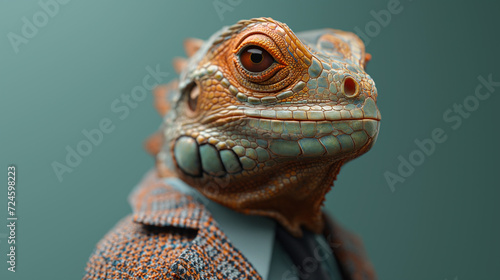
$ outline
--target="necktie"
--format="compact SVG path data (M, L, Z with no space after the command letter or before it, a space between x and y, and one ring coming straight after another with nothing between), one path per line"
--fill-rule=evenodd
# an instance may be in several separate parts
M305 229L302 238L297 238L290 235L285 229L280 226L276 227L276 238L290 257L296 269L295 273L296 277L291 277L286 279L315 280L332 280L341 279L335 277L335 268L331 265L335 262L334 257L331 251L320 244L316 238L315 234Z

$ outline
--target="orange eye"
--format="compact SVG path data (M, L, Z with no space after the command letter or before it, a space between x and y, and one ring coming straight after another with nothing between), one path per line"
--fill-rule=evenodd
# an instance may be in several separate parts
M248 46L241 51L239 55L241 64L247 71L254 72L260 72L264 71L270 67L275 61L272 55L262 48L257 46Z

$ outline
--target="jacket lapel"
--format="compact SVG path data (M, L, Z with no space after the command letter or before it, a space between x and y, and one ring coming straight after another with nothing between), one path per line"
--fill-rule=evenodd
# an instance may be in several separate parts
M203 205L192 197L184 194L176 190L157 175L156 171L150 171L133 191L129 198L134 213L133 218L135 222L147 225L184 228L194 229L198 231L196 236L188 247L171 266L171 276L175 279L248 279L262 280L262 278L238 249L234 247L228 238L221 230L216 222Z

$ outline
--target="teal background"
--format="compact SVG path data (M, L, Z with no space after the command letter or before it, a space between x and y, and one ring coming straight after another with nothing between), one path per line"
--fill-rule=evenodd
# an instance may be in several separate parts
M2 1L0 5L0 176L2 184L0 191L0 279L81 279L87 259L99 239L121 218L131 212L126 198L133 187L153 164L152 158L143 151L141 142L159 126L161 119L152 107L152 96L148 97L122 121L110 108L112 102L141 83L147 72L144 67L160 65L160 69L176 77L170 63L173 56L183 56L182 42L185 37L207 38L224 25L231 25L240 19L269 16L286 23L296 32L329 27L352 31L357 27L362 29L374 19L370 11L385 10L389 1L244 1L218 16L212 1L73 1L61 6L59 12L15 53L7 35L10 31L20 35L24 17L30 19L40 8L37 1ZM445 111L474 93L478 76L493 75L493 80L500 81L499 60L499 3L492 1L417 1L401 0L402 10L368 42L367 51L373 55L367 71L376 81L379 94L378 104L383 117L380 135L374 148L367 154L344 167L326 201L326 207L346 226L361 235L380 279L499 279L500 248L498 160L499 154L498 106L500 87L455 130L442 118ZM85 138L80 131L96 128L103 117L111 119L116 128L71 172L64 174L60 183L51 166L53 161L65 162L67 144L72 147ZM402 183L397 184L392 192L383 175L387 170L396 174L400 155L406 158L416 147L414 140L430 137L432 129L441 127L449 137ZM17 165L17 273L7 272L6 215L6 171L9 164Z

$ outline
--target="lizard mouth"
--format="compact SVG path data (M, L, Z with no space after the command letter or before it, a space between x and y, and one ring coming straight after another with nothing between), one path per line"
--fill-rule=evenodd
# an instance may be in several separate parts
M188 175L198 177L206 173L213 176L222 176L227 173L238 173L244 170L251 170L259 163L270 161L305 159L311 159L326 156L338 159L345 158L355 153L367 150L375 140L379 130L380 115L373 100L369 97L362 107L348 106L312 106L296 107L292 105L287 107L281 106L277 109L272 110L268 107L233 107L204 118L200 122L209 123L214 126L225 126L231 129L232 135L244 140L229 148L222 144L220 148L214 143L197 140L191 136L183 136L177 139L173 148L176 161L179 167ZM254 141L256 146L251 146L249 140Z
M283 106L278 109L256 108L245 108L242 110L243 114L250 118L277 120L286 121L336 121L359 120L369 119L377 121L380 121L381 117L375 102L372 98L367 98L362 106L356 106L352 104L342 105L327 105L321 106L317 105L309 106Z
M381 117L375 102L372 98L367 98L362 106L350 104L344 105L316 105L310 106L302 104L289 104L289 106L280 105L278 108L262 107L233 106L226 108L218 114L214 114L210 116L204 116L198 121L203 124L216 123L226 123L232 120L239 120L246 119L253 124L258 121L263 123L270 122L302 122L306 121L311 122L320 122L324 121L333 122L358 121L367 120L380 121ZM263 126L268 127L265 123Z

